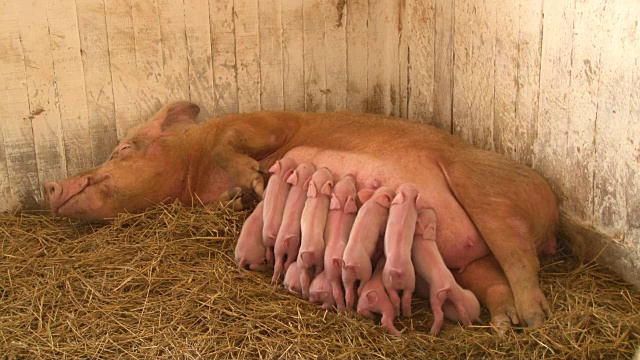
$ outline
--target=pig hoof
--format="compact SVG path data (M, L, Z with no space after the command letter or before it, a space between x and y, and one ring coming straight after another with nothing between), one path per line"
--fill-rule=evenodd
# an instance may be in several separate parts
M520 320L524 322L526 326L534 328L541 327L544 323L549 312L549 306L543 293L538 289L529 296L522 298L516 300Z

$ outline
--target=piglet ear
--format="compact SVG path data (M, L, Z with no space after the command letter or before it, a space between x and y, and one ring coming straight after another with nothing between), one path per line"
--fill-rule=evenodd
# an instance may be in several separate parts
M303 186L303 190L307 191L309 187L309 185L311 182L311 178L306 178L308 179L304 182Z
M277 174L279 173L281 168L280 161L276 161L275 163L269 170L270 173Z
M176 125L194 123L200 111L200 107L196 104L186 101L182 101L178 102L174 102L164 106L157 114L157 119L160 123L161 130L164 131Z
M307 196L308 197L313 198L317 197L317 190L314 182L312 181L310 181L308 185Z
M357 206L354 199L350 196L349 196L346 201L344 208L344 212L348 214L355 213L357 213Z
M330 196L331 194L332 185L334 185L329 181L328 181L322 186L321 191L321 193L325 195Z
M286 182L292 185L297 185L298 181L298 177L297 170L294 170L291 174L287 179Z
M400 191L399 191L391 203L392 205L399 204L403 203L404 201L404 194Z
M332 210L337 210L341 208L341 205L339 200L336 195L332 193L331 196L330 205L329 209Z

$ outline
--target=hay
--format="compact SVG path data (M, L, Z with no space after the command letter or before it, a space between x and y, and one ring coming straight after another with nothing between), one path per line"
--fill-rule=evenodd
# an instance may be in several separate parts
M440 336L434 337L428 334L432 319L427 301L415 299L415 316L395 323L404 331L401 337L387 336L382 327L353 314L340 314L322 309L285 292L280 286L270 286L270 275L237 270L233 257L233 242L247 213L172 205L157 207L139 215L122 215L111 225L98 226L51 218L48 214L0 215L2 256L0 267L0 358L22 358L280 358L326 359L359 358L533 358L631 358L640 340L640 293L596 264L579 265L573 256L560 255L544 260L541 278L543 290L552 304L553 314L542 329L516 329L501 339L492 336L489 326L476 326L466 329L447 321ZM486 309L481 316L486 323L489 319Z

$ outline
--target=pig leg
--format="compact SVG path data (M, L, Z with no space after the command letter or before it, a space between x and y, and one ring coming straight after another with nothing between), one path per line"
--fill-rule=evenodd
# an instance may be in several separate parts
M264 176L267 172L258 161L246 155L236 153L229 149L221 149L214 155L221 169L235 182L236 186L240 187L242 191L252 195L258 199L262 198L264 191Z
M378 262L374 273L363 287L362 292L359 298L357 312L366 318L373 320L373 313L378 313L382 314L381 322L387 331L393 335L400 335L400 333L395 327L393 323L395 316L395 311L390 299L386 291L382 280L383 272L385 265L385 258L383 256Z
M265 266L265 249L262 243L263 209L263 204L261 201L253 212L245 221L238 239L236 247L234 252L235 258L238 263L239 268L247 268L256 271L262 270Z

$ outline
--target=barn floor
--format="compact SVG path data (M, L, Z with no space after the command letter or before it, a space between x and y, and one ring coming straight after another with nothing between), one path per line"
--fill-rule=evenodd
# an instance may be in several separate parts
M287 293L279 286L270 286L270 275L237 270L233 257L234 239L246 214L210 209L193 209L175 205L155 208L141 215L123 215L110 225L98 226L51 218L48 214L0 215L0 235L2 250L0 265L0 354L2 359L76 358L302 358L306 359L377 358L535 358L631 358L640 343L640 292L596 264L580 265L574 257L564 254L544 259L541 275L542 287L552 305L553 313L544 327L536 330L515 329L503 338L492 336L490 327L481 325L466 329L447 321L439 337L429 335L431 316L427 301L415 299L413 318L395 322L404 334L400 337L387 336L381 327L355 314L340 314L322 309ZM484 310L482 319L488 321L488 313Z

